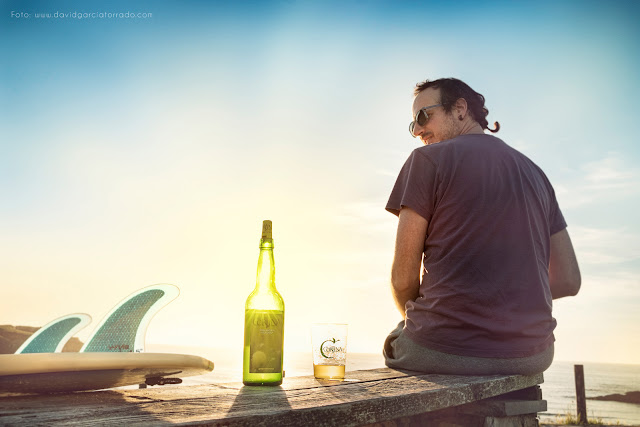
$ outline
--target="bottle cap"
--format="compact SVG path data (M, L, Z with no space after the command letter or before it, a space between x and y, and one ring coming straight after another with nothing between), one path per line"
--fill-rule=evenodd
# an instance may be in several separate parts
M272 221L270 220L264 220L263 222L262 235L261 239L272 239Z

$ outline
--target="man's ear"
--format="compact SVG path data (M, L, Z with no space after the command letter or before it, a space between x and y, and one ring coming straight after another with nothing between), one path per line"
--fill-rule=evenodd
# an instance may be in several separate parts
M455 108L456 115L460 115L465 116L467 112L468 108L468 105L466 99L462 98L458 98L455 103L454 106L454 110Z

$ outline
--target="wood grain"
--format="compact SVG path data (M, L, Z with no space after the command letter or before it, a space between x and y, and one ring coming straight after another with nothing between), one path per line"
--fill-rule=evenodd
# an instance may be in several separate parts
M347 378L354 381L332 382L320 382L308 377L290 378L280 387L240 387L236 384L188 386L167 386L138 390L116 390L50 395L9 396L0 399L0 424L26 424L97 425L122 423L144 425L181 424L225 426L257 426L276 425L280 427L305 425L324 426L355 426L385 421L464 404L540 384L543 380L542 374L534 376L466 376L424 375L387 369L349 372Z

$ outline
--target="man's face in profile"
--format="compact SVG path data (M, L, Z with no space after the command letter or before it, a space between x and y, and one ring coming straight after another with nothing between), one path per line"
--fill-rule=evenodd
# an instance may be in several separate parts
M413 134L420 138L425 145L433 144L445 140L453 138L459 135L458 123L453 116L453 111L448 113L440 106L427 110L429 118L423 126L415 122ZM423 108L440 103L440 89L428 88L417 95L413 102L412 115L415 119L416 114Z

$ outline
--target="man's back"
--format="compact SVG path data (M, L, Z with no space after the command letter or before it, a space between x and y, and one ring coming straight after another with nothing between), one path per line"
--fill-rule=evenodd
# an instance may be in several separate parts
M432 349L453 354L480 357L524 357L542 351L552 343L555 321L551 315L551 295L548 282L549 236L566 227L551 185L541 170L526 157L497 138L482 134L469 134L416 149L403 167L386 208L397 214L402 207L410 207L428 221L423 263L426 270L417 300L406 303L406 332L414 341Z

